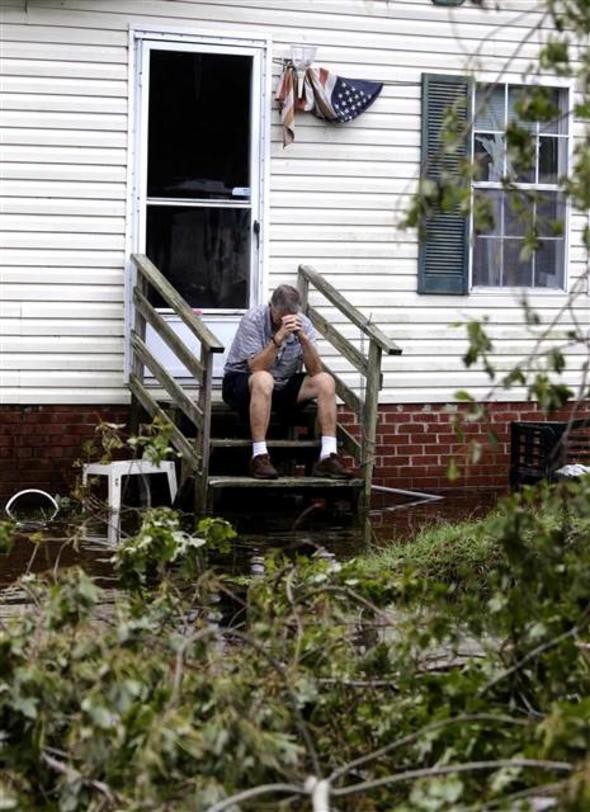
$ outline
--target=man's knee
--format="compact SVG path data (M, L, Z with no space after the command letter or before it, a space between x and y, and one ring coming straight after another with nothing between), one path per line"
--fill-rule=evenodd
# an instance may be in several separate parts
M249 386L252 394L260 394L266 396L271 396L274 388L274 380L272 376L269 372L263 370L252 373L249 379Z
M313 375L313 380L318 389L318 393L326 395L335 395L335 380L328 372L321 372L314 376Z

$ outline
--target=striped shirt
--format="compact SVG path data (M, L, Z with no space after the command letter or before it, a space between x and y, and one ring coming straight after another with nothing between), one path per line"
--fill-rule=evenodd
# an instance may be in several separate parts
M240 322L226 361L224 372L251 372L247 362L262 351L270 342L274 333L271 321L269 304L265 304L253 308L244 314ZM280 389L287 383L288 379L298 372L303 358L301 344L295 335L290 334L282 343L276 354L275 360L269 370L275 381L275 388ZM302 328L312 344L316 344L316 333L312 324L308 317L300 312L299 316L302 322Z

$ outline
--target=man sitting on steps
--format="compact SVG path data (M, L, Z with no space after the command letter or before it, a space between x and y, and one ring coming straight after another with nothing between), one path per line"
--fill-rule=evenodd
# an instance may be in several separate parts
M294 407L317 398L318 420L321 431L321 445L320 458L313 470L314 476L346 480L353 475L346 469L337 453L336 432L337 417L334 379L322 369L316 346L316 334L310 320L300 312L301 299L297 290L289 285L280 285L273 293L269 304L252 308L242 317L225 365L222 393L225 402L249 419L253 445L250 473L254 478L275 479L279 476L270 459L266 444L266 437L272 408L284 414ZM300 372L301 362L306 366L307 374Z

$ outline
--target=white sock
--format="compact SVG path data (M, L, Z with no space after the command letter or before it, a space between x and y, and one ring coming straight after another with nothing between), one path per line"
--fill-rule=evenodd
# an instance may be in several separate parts
M320 460L324 459L329 456L333 453L336 454L337 452L337 440L335 436L324 436L324 434L321 438L321 443Z
M253 451L252 452L252 456L254 457L268 453L266 441L261 441L259 442L253 442L252 447Z

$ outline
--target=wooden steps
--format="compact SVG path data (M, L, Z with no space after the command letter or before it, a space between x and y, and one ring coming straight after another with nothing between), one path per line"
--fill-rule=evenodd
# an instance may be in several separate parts
M399 355L402 351L373 322L359 311L332 285L311 267L300 264L297 271L297 283L301 298L301 307L315 327L362 376L361 395L325 364L321 367L333 376L338 397L358 418L357 431L338 423L337 439L345 453L354 459L362 472L362 480L331 480L312 476L319 446L314 407L303 408L297 416L297 428L289 429L284 420L270 419L267 444L281 477L277 480L256 480L246 475L251 451L248 421L240 420L219 399L218 381L214 377L213 357L225 348L164 275L145 255L133 254L130 258L138 273L133 293L134 326L129 339L131 366L129 385L132 395L130 433L136 434L144 411L170 425L170 442L183 458L183 482L192 481L192 502L196 513L213 510L215 493L223 502L223 493L228 491L232 500L240 502L235 490L243 488L245 500L253 496L252 489L276 489L269 510L280 510L280 490L292 501L299 499L297 490L302 490L308 499L313 499L313 490L330 489L336 500L343 500L338 489L346 489L352 503L368 505L375 457L378 417L378 397L382 382L381 367L383 355ZM309 300L309 289L315 290L368 340L368 353L344 336ZM156 356L146 341L147 324L187 370L190 378L174 377ZM190 342L186 344L152 303L152 294L156 294L188 331ZM194 339L199 347L195 354Z
M247 476L218 475L220 476L210 476L208 481L209 487L214 489L227 488L273 488L282 490L286 489L337 488L360 489L363 485L363 480L359 479L340 480L322 477L306 476L281 476L277 479L270 480L257 479Z
M207 480L208 510L214 513L217 499L232 507L236 498L253 509L266 503L266 499L256 499L256 494L269 494L274 505L266 510L285 510L284 496L288 500L301 494L306 501L313 500L316 494L332 495L337 500L344 496L355 507L364 484L362 479L340 480L312 475L312 469L318 457L321 443L315 432L317 408L315 404L309 404L297 412L294 418L294 425L288 426L272 415L267 444L271 457L279 472L279 478L272 480L257 479L247 475L252 443L248 428L228 406L215 403L211 411L210 468Z
M270 439L266 441L268 448L303 449L320 448L321 442L315 439L311 440ZM209 445L213 448L249 448L252 444L251 439L239 438L212 438Z

